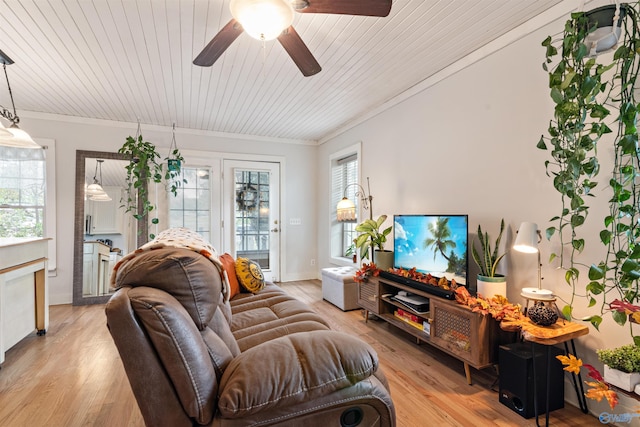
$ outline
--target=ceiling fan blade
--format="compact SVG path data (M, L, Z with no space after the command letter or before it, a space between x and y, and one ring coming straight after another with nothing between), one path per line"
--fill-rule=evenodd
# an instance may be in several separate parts
M242 27L234 18L225 25L207 45L198 56L194 59L193 64L200 66L208 67L214 64L215 62L235 40L243 31Z
M339 14L367 16L386 17L390 12L392 4L392 0L306 0L308 6L303 8L297 9L298 12L305 13L316 13Z
M305 77L315 75L321 71L321 67L312 54L306 45L292 26L291 26L278 37L278 40L290 56Z

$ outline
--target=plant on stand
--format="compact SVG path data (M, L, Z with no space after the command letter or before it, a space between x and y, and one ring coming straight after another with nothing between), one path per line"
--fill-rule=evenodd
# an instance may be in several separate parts
M496 272L499 263L504 257L506 253L499 254L498 252L500 243L504 229L504 219L501 219L500 230L493 249L491 247L490 237L487 232L482 231L481 225L478 225L478 229L477 233L478 237L479 249L476 248L475 241L472 247L472 256L480 271L477 276L477 293L486 298L490 298L496 295L501 295L506 297L506 277Z
M571 297L562 311L564 316L571 319L576 295L580 293L577 288L580 264L576 258L584 249L586 242L579 232L590 211L585 199L594 196L593 190L597 183L594 179L600 171L597 144L604 135L613 133L614 163L609 184L611 194L608 199L609 211L602 220L604 227L599 234L600 241L607 249L605 259L590 266L585 290L589 307L596 305L595 294L602 297L600 314L587 318L597 329L611 300L616 299L632 304L639 300L640 256L640 205L640 183L636 178L640 173L637 124L638 104L635 98L634 87L640 67L640 40L638 36L638 5L621 4L608 6L591 11L573 13L565 25L562 39L556 43L549 36L542 44L546 49L546 59L543 67L548 74L551 97L555 105L554 116L549 123L548 134L538 141L538 149L550 150L551 158L545 162L547 172L553 179L554 188L561 194L561 212L550 220L554 225L546 230L547 239L558 235L561 249L558 254L551 254L551 260L559 256L561 265L565 270L565 279L572 289ZM599 64L595 57L599 40L589 41L597 27L592 17L594 12L613 8L611 27L621 26L618 45L610 63ZM627 316L613 309L612 314L615 321L621 325L626 324ZM640 344L640 337L634 337L635 344Z
M380 231L381 226L387 220L387 215L382 215L376 220L368 219L357 225L355 230L360 233L355 240L355 245L360 251L360 257L363 259L368 257L370 248L372 251L372 262L375 262L381 270L387 270L393 266L393 251L385 251L384 247L388 236L392 230L392 226Z

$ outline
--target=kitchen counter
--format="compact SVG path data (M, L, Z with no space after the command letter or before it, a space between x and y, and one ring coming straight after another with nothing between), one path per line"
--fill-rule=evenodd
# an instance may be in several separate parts
M4 362L4 355L6 351L26 336L36 331L40 335L45 334L48 327L49 317L48 287L47 280L47 250L48 238L0 238L0 363Z

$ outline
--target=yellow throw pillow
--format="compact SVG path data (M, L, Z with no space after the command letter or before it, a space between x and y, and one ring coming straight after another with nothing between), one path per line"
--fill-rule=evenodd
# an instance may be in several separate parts
M252 260L245 258L237 258L235 264L236 274L241 286L250 292L257 292L263 289L265 285L264 276L258 263Z

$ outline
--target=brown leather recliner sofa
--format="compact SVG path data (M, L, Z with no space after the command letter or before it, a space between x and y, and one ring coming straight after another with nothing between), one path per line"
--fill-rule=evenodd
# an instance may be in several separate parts
M395 414L386 379L378 366L377 354L370 346L356 337L331 330L323 318L272 283L256 293L242 293L225 302L222 293L223 280L214 264L204 256L188 249L160 248L140 254L118 269L116 279L117 290L106 306L107 323L122 360L134 394L147 426L268 426L395 426Z

